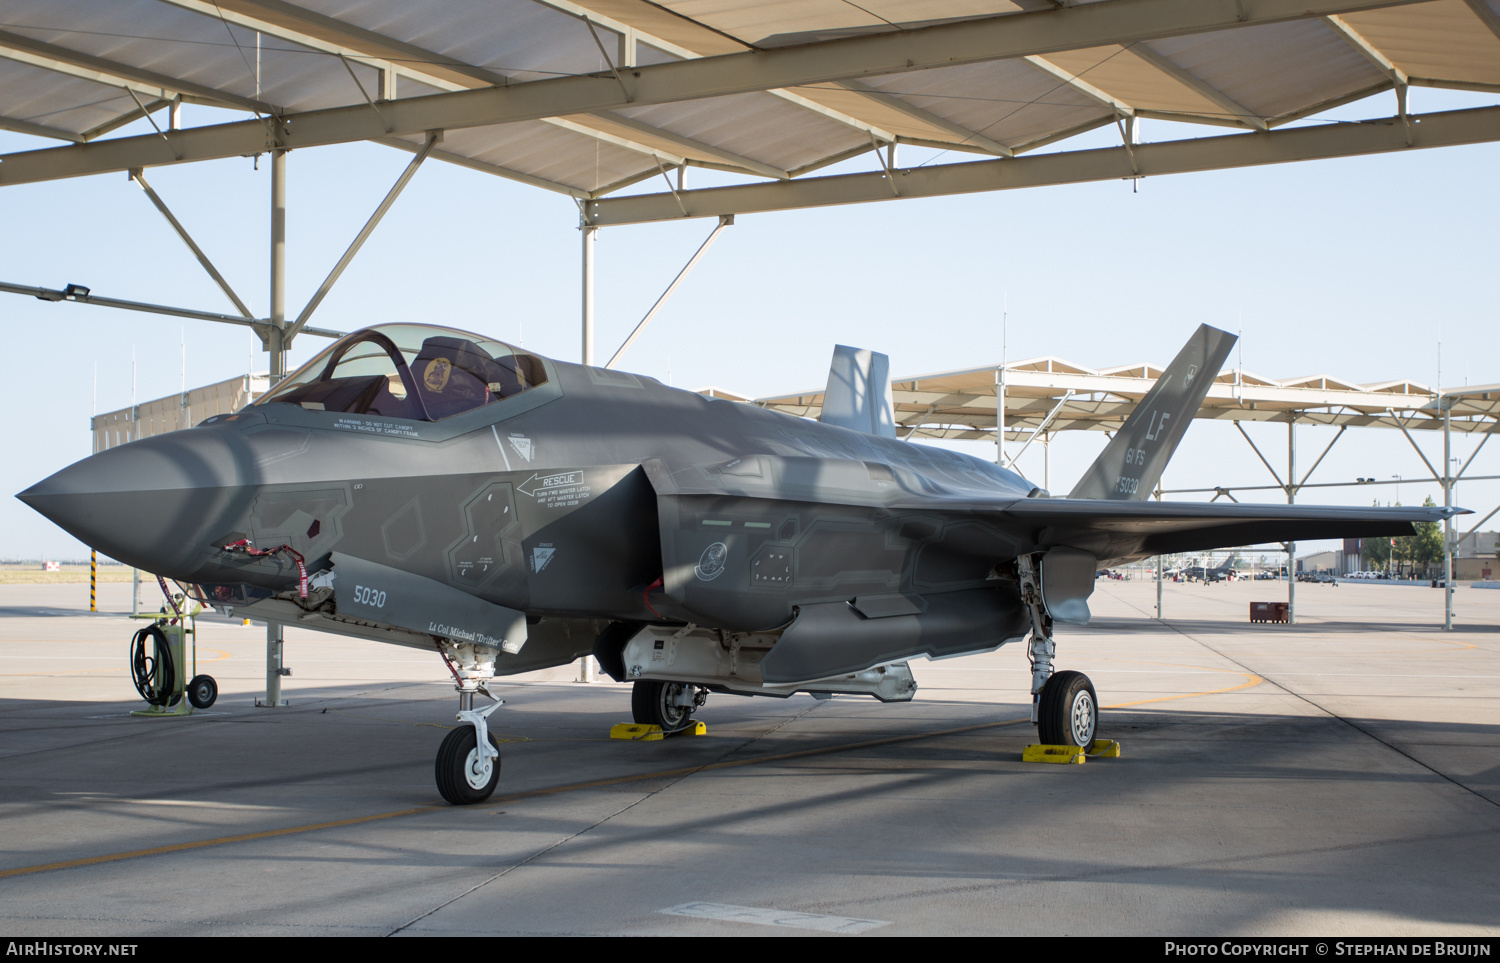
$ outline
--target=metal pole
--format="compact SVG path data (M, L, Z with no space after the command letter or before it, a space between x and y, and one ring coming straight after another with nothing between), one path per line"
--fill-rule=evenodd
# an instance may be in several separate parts
M1295 481L1296 474L1295 463L1295 414L1288 413L1288 442L1287 501L1289 505L1295 503L1296 486ZM1287 542L1288 566L1288 624L1296 624L1295 593L1296 578L1295 567L1295 542Z
M271 190L270 259L270 322L272 330L268 332L267 349L270 354L270 379L272 387L285 376L285 354L282 336L285 324L286 232L286 151L274 149L271 153L272 186Z
M1453 608L1454 596L1453 573L1454 532L1452 518L1444 518L1444 566L1445 630L1452 630L1454 613ZM1445 406L1443 412L1444 471L1443 476L1444 506L1451 509L1453 489L1450 428L1451 407Z
M283 630L281 624L268 622L267 627L266 667L267 675L267 693L264 701L257 701L257 706L266 707L282 707L288 705L287 701L281 698L281 687L280 682L282 675L287 674L282 665L283 657Z
M596 228L585 224L582 229L582 335L581 360L584 365L592 365L594 358L595 313L594 308L594 267Z
M270 326L266 343L270 358L270 385L274 385L285 377L285 354L283 336L285 321L286 241L286 151L274 149L271 153L270 275L269 282ZM281 626L268 621L266 639L266 692L263 706L276 707L284 704L281 692L283 642Z
M1050 467L1051 463L1050 454L1050 435L1044 435L1043 440L1043 454L1044 466L1043 479L1044 483L1042 488L1050 492Z
M583 365L592 365L594 360L595 315L594 310L594 262L596 233L597 227L582 225L582 337L581 352ZM597 680L593 656L584 656L578 660L578 683L590 683Z
M90 613L97 613L97 550L91 550L90 569Z
M1005 454L1004 450L1005 438L1005 396L1004 367L1003 363L996 370L997 438L997 455L996 464L1005 467Z
M1156 618L1161 621L1163 612L1163 587L1164 577L1162 555L1157 555L1156 560L1157 581L1156 592L1157 596L1156 603ZM1155 496L1158 502L1162 501L1162 492L1158 486Z

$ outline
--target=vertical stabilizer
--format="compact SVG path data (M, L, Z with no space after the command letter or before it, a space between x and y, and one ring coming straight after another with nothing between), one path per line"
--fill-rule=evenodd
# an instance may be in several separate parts
M823 404L819 418L820 422L885 437L895 438L892 395L890 386L888 358L885 354L841 345L835 347Z
M1089 469L1068 498L1136 500L1147 498L1159 482L1164 469L1238 337L1202 324Z

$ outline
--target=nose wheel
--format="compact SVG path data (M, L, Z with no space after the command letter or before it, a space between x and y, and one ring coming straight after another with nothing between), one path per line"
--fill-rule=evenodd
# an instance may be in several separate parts
M461 725L448 733L441 745L436 758L435 775L439 792L446 801L454 805L468 805L483 802L491 796L498 784L501 768L498 743L487 731L484 736L494 754L480 752L476 727L472 725Z

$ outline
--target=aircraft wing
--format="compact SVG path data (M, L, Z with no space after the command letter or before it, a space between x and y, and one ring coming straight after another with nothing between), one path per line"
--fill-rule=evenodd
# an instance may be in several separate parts
M1437 507L1358 508L1305 505L1236 504L1034 498L1014 501L1002 508L974 507L981 514L992 512L1035 527L1035 537L1040 546L1067 545L1088 551L1104 559L1122 559L1275 542L1352 537L1410 536L1418 522L1439 522L1468 510Z

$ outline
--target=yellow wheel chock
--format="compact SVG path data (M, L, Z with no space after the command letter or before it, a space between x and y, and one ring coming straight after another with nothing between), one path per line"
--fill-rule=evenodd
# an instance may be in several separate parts
M1025 748L1022 757L1022 762L1035 762L1061 764L1083 764L1090 758L1118 758L1122 755L1119 743L1111 740L1096 739L1094 752L1086 752L1082 747L1059 745L1032 745Z
M615 724L610 731L610 738L615 739L635 741L659 741L666 737L660 725L626 724ZM706 724L696 720L675 735L703 736L707 734Z

